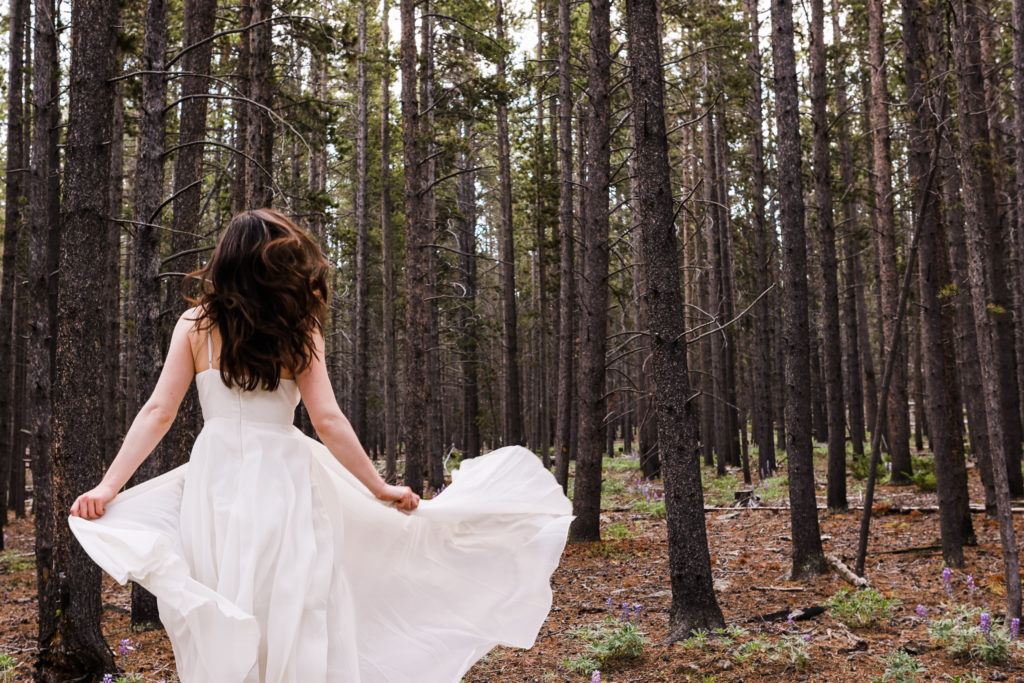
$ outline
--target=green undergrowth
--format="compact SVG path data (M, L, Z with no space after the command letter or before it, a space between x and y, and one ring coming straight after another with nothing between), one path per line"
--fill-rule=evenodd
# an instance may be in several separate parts
M603 620L570 631L568 635L570 639L577 640L585 647L585 652L563 661L563 665L572 672L579 675L590 676L593 671L609 664L634 660L642 656L649 640L641 627L637 623L608 615Z
M842 588L824 604L829 608L831 616L851 628L869 628L886 619L892 615L892 609L900 604L900 600L893 598L887 598L873 588L866 588L858 590L847 588Z

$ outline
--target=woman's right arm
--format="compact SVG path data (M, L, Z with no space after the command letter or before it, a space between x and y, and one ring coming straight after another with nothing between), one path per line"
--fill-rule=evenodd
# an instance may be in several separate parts
M181 402L195 374L195 369L188 334L194 323L185 313L178 321L175 327L162 371L152 394L133 421L118 453L98 486L78 497L70 509L70 514L87 519L94 519L104 515L106 503L113 499L141 464L150 454L169 429L174 420Z
M408 511L415 509L419 502L419 496L408 487L388 485L379 474L363 448L349 421L339 407L326 369L324 340L320 332L314 332L315 353L311 364L295 378L311 422L324 444L336 459L373 493L378 499L395 501L399 510Z

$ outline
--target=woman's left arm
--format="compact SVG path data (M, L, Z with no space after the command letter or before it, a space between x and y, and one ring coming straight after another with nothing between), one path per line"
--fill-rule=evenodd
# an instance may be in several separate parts
M175 327L162 371L152 394L133 421L121 447L99 485L78 497L70 509L70 514L87 519L95 519L105 514L105 504L114 498L167 432L174 420L181 402L195 374L195 366L188 334L195 322L187 312L179 318Z

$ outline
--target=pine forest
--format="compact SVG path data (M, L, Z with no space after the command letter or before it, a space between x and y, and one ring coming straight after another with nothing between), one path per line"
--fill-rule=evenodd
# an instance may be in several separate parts
M551 582L555 604L532 649L498 647L469 669L464 683L519 681L971 681L1024 679L1020 630L1022 582L1016 524L1024 515L1024 0L698 0L418 0L7 0L0 8L0 60L3 190L0 319L0 681L178 681L155 598L138 585L120 586L92 562L68 530L68 508L101 477L160 374L172 331L223 228L240 211L273 206L309 231L331 264L325 357L338 402L381 475L429 499L444 490L460 462L517 443L533 451L573 501L569 542ZM136 485L186 463L204 419L193 387L165 438L131 480ZM314 437L311 419L300 404L294 425Z

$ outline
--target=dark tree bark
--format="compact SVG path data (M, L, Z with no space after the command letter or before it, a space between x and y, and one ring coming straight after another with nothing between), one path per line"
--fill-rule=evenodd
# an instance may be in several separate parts
M939 140L945 222L949 226L948 237L949 258L953 273L956 328L956 346L960 386L966 410L971 453L976 456L985 494L986 514L994 519L996 513L996 498L992 467L992 452L989 441L982 376L978 353L977 332L973 316L973 294L969 277L966 238L963 228L964 220L958 164L950 142L950 132L945 129ZM942 111L948 109L945 93L936 96L935 110Z
M768 227L765 211L764 144L763 138L762 89L761 77L762 67L759 41L760 23L755 0L744 0L744 9L749 19L751 46L747 62L751 77L751 88L748 112L753 132L751 139L751 188L753 196L753 233L755 294L760 295L769 288L769 270ZM771 355L769 309L769 298L765 298L753 308L755 341L752 386L752 402L753 439L758 447L758 470L762 479L776 468L774 435L772 422L773 408L771 393Z
M600 539L600 500L606 405L605 380L609 252L610 106L610 0L590 0L589 28L588 113L585 191L586 219L583 223L583 274L581 292L581 344L579 374L579 454L575 475L573 510L576 517L570 528L570 542L595 541Z
M874 187L878 226L876 241L880 274L881 314L884 339L891 340L898 337L895 331L896 306L899 290L895 217L893 205L892 166L890 150L890 129L885 61L884 31L881 0L867 0L870 77L870 115L872 135L872 154L874 161ZM891 484L909 484L912 470L909 448L909 430L906 364L904 347L898 347L886 414L888 429L888 444L892 466Z
M107 334L104 325L115 312L105 310L106 296L96 296L97 283L104 283L106 270L114 260L105 232L114 228L109 219L110 136L114 89L115 5L101 0L81 0L72 7L72 31L75 36L70 65L69 119L65 149L64 201L61 207L60 271L63 275L58 294L57 346L62 350L57 359L54 393L54 498L55 540L53 553L56 600L60 615L54 630L41 634L38 679L46 681L62 681L87 674L95 677L115 669L113 658L100 629L101 605L99 569L72 538L65 518L75 496L94 485L101 473L104 448L109 435L105 432L104 409L107 384L115 379L96 375L96 363L115 349L105 348Z
M648 307L653 372L657 389L658 440L664 468L672 597L669 641L684 638L697 629L708 630L724 626L724 618L715 598L704 516L695 415L690 393L686 353L686 338L681 295L664 109L663 78L656 0L628 0L627 12L630 70L632 89L632 119L639 176L637 199L645 288L643 295Z
M432 231L424 216L422 179L423 171L423 152L419 137L420 117L417 87L415 17L415 0L401 0L401 51L400 55L402 132L405 173L404 197L406 230L406 263L405 271L407 287L406 321L406 402L405 407L406 451L405 484L421 495L423 490L424 459L429 443L429 409L433 392L427 381L428 334L430 323L429 296L430 260L428 256L433 239Z
M389 49L390 35L388 21L383 21L382 26L382 50L384 58L381 92L381 227L383 294L382 311L384 352L384 406L385 478L390 483L397 481L398 409L397 367L394 310L395 289L393 243L391 217L391 155L390 132L390 99L391 61ZM388 0L384 0L383 16L388 16Z
M250 53L248 62L241 65L249 68L249 99L255 103L247 106L246 138L246 150L248 155L246 177L246 208L270 207L274 196L272 148L273 144L273 125L264 108L272 105L270 82L272 78L272 55L271 24L268 20L273 14L273 0L253 0L251 6L251 22L253 26L248 32Z
M818 232L821 282L821 342L822 360L828 418L828 445L827 504L829 508L844 510L847 506L845 428L841 359L841 348L837 275L836 240L833 215L831 157L829 147L829 124L827 115L826 62L824 39L824 0L812 0L811 41L811 100L812 104L814 196Z
M840 185L844 189L841 197L843 221L840 230L845 232L842 239L843 249L843 284L841 313L843 337L843 349L842 366L844 373L843 385L849 412L849 433L853 452L858 455L864 455L865 425L862 365L859 350L857 292L863 285L855 275L859 270L858 205L855 189L856 183L849 123L845 68L846 60L838 57L835 66L835 108L838 118L836 129L839 146ZM832 0L832 20L833 36L842 36L839 24L839 0Z
M512 197L507 95L503 90L499 95L497 111L498 156L500 185L500 220L499 257L501 261L500 275L502 299L502 368L504 381L503 388L503 439L506 444L520 444L524 439L520 397L515 276L515 253L513 236ZM505 40L503 6L502 0L496 0L496 35L503 51ZM509 87L506 81L506 57L503 53L498 62L497 71L500 86L504 89Z
M355 153L356 192L355 197L355 220L356 242L355 248L354 347L350 411L353 429L365 444L368 437L366 403L368 396L369 293L366 267L368 231L367 200L368 183L367 170L367 113L366 60L367 45L366 30L366 3L361 1L357 7L357 24L358 46L356 88L357 103Z
M1011 456L1008 449L1004 388L999 377L1004 371L996 348L1002 341L999 334L999 300L994 282L1002 279L1002 271L993 267L992 251L997 245L985 243L997 229L993 205L995 198L992 176L992 161L985 106L984 85L978 41L981 10L972 0L954 2L953 40L956 63L957 105L961 140L960 165L963 178L968 256L968 269L972 292L972 304L977 337L989 438L993 448L992 468L1007 590L1007 618L1019 618L1021 613L1021 592L1019 559L1010 505L1007 465L1019 461L1019 450Z
M461 173L457 187L457 197L459 213L458 224L458 249L460 253L460 269L464 286L463 302L460 308L460 324L462 331L462 356L461 360L462 382L463 458L479 457L481 450L479 419L479 394L477 366L479 362L476 299L477 294L476 223L476 175L472 170L475 161L467 154L463 154L461 160ZM463 122L463 139L467 141L471 139L472 128L470 122Z
M250 164L245 155L248 142L249 104L240 99L233 103L234 134L233 173L231 188L232 211L237 214L249 208L249 168ZM239 92L250 93L251 42L251 30L240 30L239 41L236 74ZM240 29L249 26L253 18L252 0L239 0L238 22Z
M924 91L930 75L925 57L928 52L924 31L937 30L934 16L926 15L918 0L904 0L902 4L905 65L908 104L914 116L910 131L910 175L915 188L913 205L920 206L919 283L921 292L922 344L930 351L924 355L925 406L929 425L929 440L934 456L939 504L943 557L947 566L960 568L964 565L963 546L973 535L963 451L961 403L955 375L956 359L953 335L954 323L949 307L943 307L940 293L950 282L948 258L945 248L943 227L940 221L941 191L926 186L928 175L932 175L930 156L937 143L937 120L928 107L929 99Z
M15 342L19 325L15 325L15 309L16 265L22 231L24 198L26 194L23 114L24 110L23 75L23 58L25 50L25 27L28 15L28 0L12 0L9 9L9 58L7 104L5 188L2 275L0 282L0 356L3 360L0 364L0 551L4 547L2 530L6 522L8 506L8 484L15 467L21 467L22 454L16 452L16 407L19 402L15 392L14 372Z
M165 115L167 81L163 74L167 43L166 6L164 0L148 0L146 4L142 67L145 72L143 76L142 111L138 134L134 204L135 233L133 243L131 294L134 317L134 335L133 368L135 393L130 404L130 413L134 415L148 399L153 390L162 367L160 269L162 228L158 223L164 183ZM132 585L132 627L138 630L148 630L159 626L159 618L155 597L140 586ZM159 450L140 465L130 483L135 486L167 470L163 449Z
M559 248L560 252L559 279L558 381L555 438L556 478L562 486L563 491L567 489L572 421L571 417L575 386L573 369L575 292L573 206L572 101L570 61L570 0L558 0L558 101L559 107L558 128L559 200Z
M438 261L437 250L433 245L438 240L437 221L437 202L435 189L436 173L436 152L434 118L435 105L434 94L434 40L433 17L430 0L426 0L421 15L421 59L420 100L421 106L420 135L425 144L422 170L423 216L430 234L430 240L426 249L428 280L427 298L429 326L427 332L427 381L434 388L429 405L429 417L428 426L429 440L426 455L427 478L429 486L436 491L444 484L442 459L444 455L446 441L443 407L443 390L441 364L440 317L437 294Z
M1013 44L1014 119L1013 124L1016 140L1015 149L1016 175L1015 220L1014 224L1016 257L1015 271L1017 276L1015 284L1017 297L1016 320L1019 401L1021 410L1020 418L1024 423L1024 0L1013 0L1012 7Z
M52 450L53 384L56 319L52 299L58 283L57 263L59 200L59 127L59 82L54 0L35 0L34 20L33 118L29 184L30 214L30 250L28 287L31 302L28 326L28 359L29 447L32 454L33 495L37 591L39 618L37 638L40 647L44 646L44 639L58 628L58 592L53 573L53 552L55 540L55 523L60 516L54 514L54 503Z
M793 558L792 578L796 579L818 575L827 570L821 543L815 496L810 416L810 398L806 389L810 384L806 241L804 221L798 100L795 57L793 45L793 7L789 0L781 0L772 3L774 73L776 82L776 111L778 131L778 167L784 298L783 341L785 353L785 402Z

